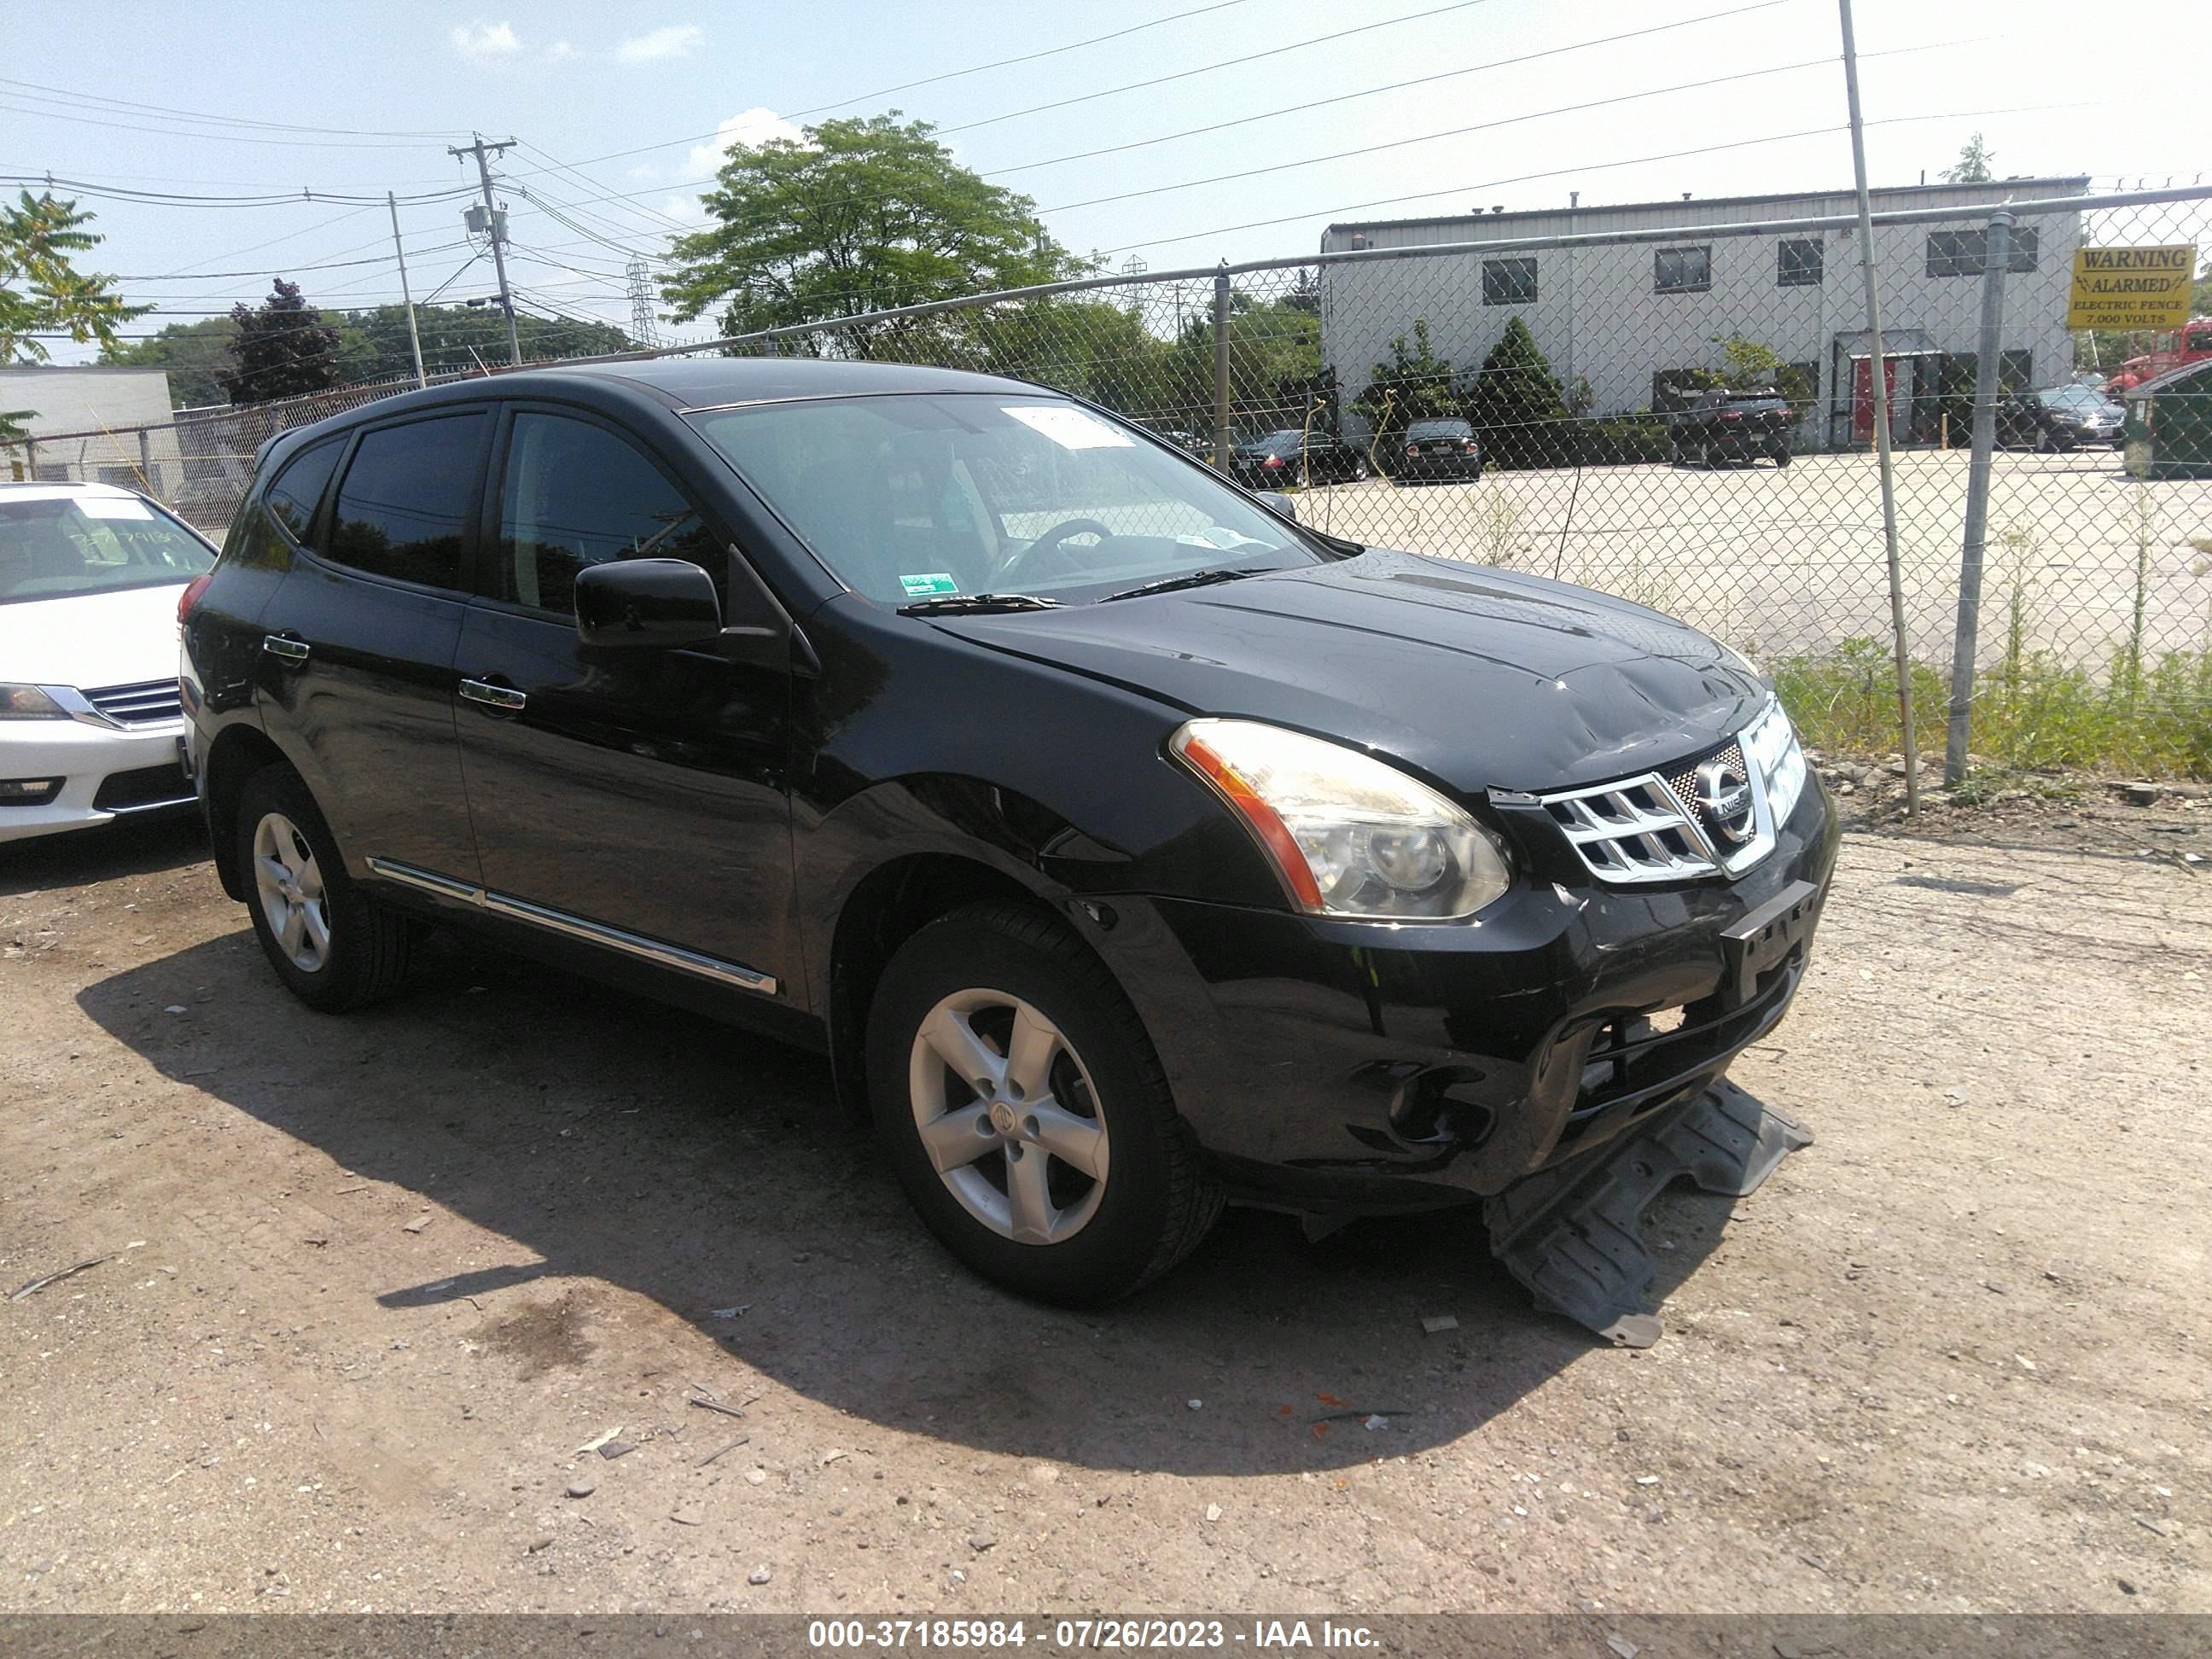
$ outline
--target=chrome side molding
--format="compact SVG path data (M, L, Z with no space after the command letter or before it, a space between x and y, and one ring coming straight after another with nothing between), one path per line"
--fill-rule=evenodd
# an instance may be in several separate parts
M491 890L399 861L372 856L364 860L370 871L379 877L496 915L594 944L644 960L763 995L777 995L781 988L777 978L752 969Z

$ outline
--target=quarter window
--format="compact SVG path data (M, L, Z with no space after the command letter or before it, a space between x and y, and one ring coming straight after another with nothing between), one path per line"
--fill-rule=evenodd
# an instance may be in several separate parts
M368 574L440 587L458 587L467 517L474 496L487 416L477 411L372 429L362 435L337 493L328 550L333 560Z
M1711 289L1711 246L1656 249L1655 252L1654 293L1660 294L1701 292Z
M342 449L343 440L333 438L307 447L286 464L269 488L264 497L270 514L289 532L295 541L305 544L318 506Z
M587 565L637 557L676 557L700 564L725 587L727 563L704 521L659 471L630 444L597 425L555 415L524 411L514 417L504 471L498 558L492 588L495 596L531 607L572 612L574 575Z
M1790 239L1782 240L1778 245L1777 286L1821 285L1824 276L1824 244L1818 239Z
M1482 264L1483 303L1486 306L1532 304L1538 297L1537 260L1533 257L1486 259Z

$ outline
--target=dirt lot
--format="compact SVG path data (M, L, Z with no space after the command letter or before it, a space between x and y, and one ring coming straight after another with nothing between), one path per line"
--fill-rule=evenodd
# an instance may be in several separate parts
M1499 472L1475 483L1398 486L1382 479L1311 491L1300 510L1308 521L1359 539L1560 576L1668 611L1737 645L1778 653L1822 652L1852 636L1887 638L1889 627L1879 476L1870 454L1802 455L1784 471L1766 463L1711 470L1655 465ZM2118 452L2102 448L2059 455L2000 452L1993 465L1982 639L1990 661L2001 653L2016 596L2024 646L2085 665L2106 662L2130 631L2139 560L2150 652L2205 648L2212 635L2212 481L2140 482L2125 474ZM1969 456L1962 451L1905 450L1897 457L1896 489L1906 613L1915 652L1931 662L1949 662Z
M2212 879L2101 837L2092 850L1853 835L1799 1010L1737 1076L1820 1136L1747 1202L1670 1194L1653 1213L1669 1334L1650 1352L1613 1351L1545 1316L1489 1261L1473 1214L1362 1226L1313 1246L1284 1218L1234 1214L1186 1269L1131 1304L1089 1318L1018 1304L957 1272L918 1229L866 1144L833 1115L818 1062L451 942L429 953L408 997L371 1015L330 1021L286 1000L190 842L154 827L0 852L0 1291L90 1256L111 1260L0 1309L0 1609L1141 1609L2212 1610L2212 1313L2207 1313ZM1346 1410L1404 1412L1382 1430L1313 1420ZM636 1449L612 1460L577 1449L611 1431ZM695 1387L744 1410L742 1420L686 1404Z

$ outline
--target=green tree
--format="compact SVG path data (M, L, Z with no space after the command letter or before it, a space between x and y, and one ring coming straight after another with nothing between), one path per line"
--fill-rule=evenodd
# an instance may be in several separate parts
M1976 131L1961 149L1956 164L1940 172L1939 177L1945 182L1955 184L1986 183L1994 179L1993 167L1995 157L1988 149L1983 133Z
M1373 431L1369 451L1386 470L1394 470L1406 426L1416 419L1460 415L1459 400L1453 389L1451 364L1435 355L1425 318L1415 321L1411 345L1403 334L1391 339L1389 360L1373 364L1368 385L1353 399L1353 408L1366 417Z
M169 324L151 337L104 349L100 361L107 364L165 370L172 406L179 410L227 402L225 377L235 364L230 350L238 326L228 314L185 324Z
M258 308L238 302L230 314L235 331L230 345L234 368L223 379L232 404L246 404L321 391L343 384L345 379L338 356L342 337L303 296L299 286L277 276L269 297Z
M91 251L103 239L84 228L94 216L46 193L34 198L26 190L15 204L0 204L0 364L44 362L50 355L38 334L66 333L73 342L112 348L120 343L117 329L151 307L129 306L111 289L111 277L78 271L73 256ZM0 438L21 435L15 421L34 411L0 411Z
M1046 232L1030 198L992 185L954 160L925 121L901 122L896 111L868 118L834 119L805 128L804 143L779 138L732 148L703 204L717 223L671 245L678 270L662 289L679 322L718 308L728 333L843 318L978 292L1053 281L1079 273L1081 264ZM960 313L841 331L833 348L860 356L919 355L961 329ZM834 343L806 336L799 349L827 351Z
M1475 427L1485 459L1507 469L1557 465L1563 459L1564 426L1568 413L1561 385L1523 319L1516 314L1509 320L1499 339L1486 358L1465 402L1465 415Z

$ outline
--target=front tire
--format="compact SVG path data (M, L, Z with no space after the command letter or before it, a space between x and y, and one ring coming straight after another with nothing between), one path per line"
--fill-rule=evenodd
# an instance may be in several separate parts
M370 896L349 874L326 824L305 783L286 765L272 765L251 776L241 792L235 825L237 865L248 884L247 905L257 938L276 973L299 1000L322 1012L341 1013L389 996L398 988L406 970L410 940L408 921Z
M980 1275L1026 1297L1070 1306L1095 1306L1127 1295L1175 1267L1204 1237L1221 1209L1222 1191L1203 1167L1194 1135L1178 1114L1144 1024L1102 963L1053 918L1012 906L987 903L957 911L923 927L896 953L876 991L868 1018L867 1070L873 1115L902 1184L924 1223L945 1247Z

